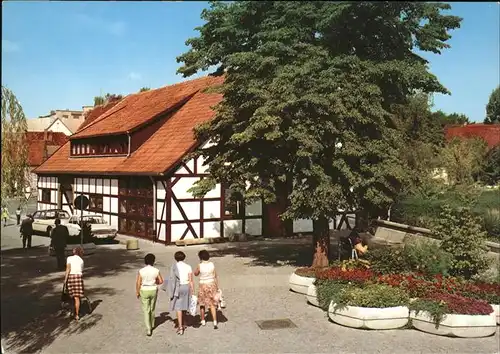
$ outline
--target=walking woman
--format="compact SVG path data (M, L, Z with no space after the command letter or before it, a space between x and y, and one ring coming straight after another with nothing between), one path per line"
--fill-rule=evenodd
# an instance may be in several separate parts
M218 304L217 295L219 287L214 264L208 260L210 257L208 251L202 249L198 254L200 261L200 263L194 271L194 276L200 276L199 284L198 301L200 308L201 325L203 326L206 324L205 319L205 309L209 308L212 315L214 329L218 329L217 320L217 314L216 307Z
M83 250L80 246L73 249L73 256L69 256L67 259L67 263L65 277L65 282L70 297L74 298L75 312L75 319L79 320L80 301L84 296L83 269L84 262L82 258L83 254Z
M177 311L177 319L178 323L177 334L183 335L186 327L184 325L184 312L189 309L191 295L194 293L193 275L191 266L184 262L186 256L183 252L179 251L174 254L175 263L173 264L170 271L169 287L170 297L170 311Z
M157 285L163 283L163 279L158 269L154 267L155 259L155 255L150 253L145 256L144 259L146 266L140 269L137 275L136 284L136 297L141 300L143 313L144 313L144 319L147 330L147 336L151 336L154 327L155 315L155 308L157 297Z

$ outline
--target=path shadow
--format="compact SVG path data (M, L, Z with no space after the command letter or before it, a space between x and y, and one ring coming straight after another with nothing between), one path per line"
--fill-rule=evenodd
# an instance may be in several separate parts
M239 242L227 244L217 244L211 245L210 256L215 257L233 256L236 257L249 258L252 260L246 265L255 266L269 266L278 267L286 265L290 265L296 267L307 267L311 265L313 257L313 252L312 239L310 237L301 239L287 239L263 240L247 242ZM338 255L337 239L331 239L331 259L337 259Z
M169 312L161 312L158 317L157 315L155 318L155 325L153 329L155 329L162 325L163 324L168 321L170 321L174 322L174 320L171 316L170 318Z
M116 294L116 290L108 287L86 288L85 292L92 302L92 308L77 324L69 317L61 315L61 295L64 272L56 270L56 258L48 255L47 246L38 246L26 251L19 249L1 250L1 272L0 281L2 294L1 299L1 317L2 337L7 352L39 352L49 345L61 334L81 333L96 325L103 316L95 311L104 297ZM128 251L123 248L98 248L93 255L84 255L84 279L101 278L137 269L137 265L142 263L142 253L138 251ZM85 312L85 305L81 308Z

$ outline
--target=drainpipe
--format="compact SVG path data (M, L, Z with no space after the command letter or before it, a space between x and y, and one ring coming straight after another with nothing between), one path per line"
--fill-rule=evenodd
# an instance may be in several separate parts
M127 132L128 140L128 148L127 157L129 157L131 153L131 136L129 132Z
M157 223L156 219L157 213L156 208L157 210L157 188L156 183L152 176L149 176L152 182L153 186L153 227L154 231L153 242L156 242L157 236Z

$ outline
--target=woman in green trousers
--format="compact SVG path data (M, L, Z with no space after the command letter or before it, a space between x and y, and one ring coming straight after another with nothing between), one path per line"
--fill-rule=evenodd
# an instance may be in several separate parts
M153 266L155 262L155 256L151 253L146 255L144 259L146 266L140 269L137 275L136 284L136 297L141 300L143 313L144 313L144 319L147 330L147 336L151 336L154 327L155 315L155 308L158 290L156 285L163 284L163 279L159 270Z

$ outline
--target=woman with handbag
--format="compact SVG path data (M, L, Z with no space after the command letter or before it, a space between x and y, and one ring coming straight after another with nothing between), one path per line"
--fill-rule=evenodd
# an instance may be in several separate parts
M213 320L214 329L218 329L216 306L218 307L220 299L220 295L217 276L213 262L209 261L210 257L208 251L202 249L198 254L200 261L200 263L195 270L194 275L200 277L198 297L198 301L200 308L201 325L203 326L206 324L205 317L205 309L210 308Z
M67 290L70 297L74 299L75 311L75 319L79 320L80 301L84 296L83 269L84 262L82 258L83 254L83 250L80 246L73 249L73 256L68 257L67 261L64 284L66 284Z
M154 327L155 315L155 308L158 290L157 285L162 284L164 281L158 269L154 267L155 259L155 255L150 253L145 256L144 259L146 266L140 269L137 275L136 282L136 297L141 300L143 313L147 331L147 336L151 336Z
M177 311L177 319L178 323L177 334L183 335L186 328L184 324L183 314L190 309L191 296L194 292L194 286L192 274L192 267L184 262L186 256L183 252L179 251L174 254L174 258L176 262L171 266L170 277L168 285L170 294L170 311Z

